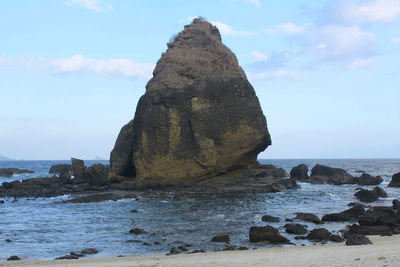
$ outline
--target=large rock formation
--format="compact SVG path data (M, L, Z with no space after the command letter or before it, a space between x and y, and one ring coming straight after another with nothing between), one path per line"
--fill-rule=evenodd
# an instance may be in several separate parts
M168 45L168 49L158 62L151 79L146 86L146 92L139 100L134 119L122 128L110 157L113 174L122 176L135 177L140 181L165 184L187 183L240 169L251 167L256 164L257 155L272 143L267 129L266 120L252 86L248 81L235 56L221 41L221 37L217 28L201 18L197 18L173 39Z

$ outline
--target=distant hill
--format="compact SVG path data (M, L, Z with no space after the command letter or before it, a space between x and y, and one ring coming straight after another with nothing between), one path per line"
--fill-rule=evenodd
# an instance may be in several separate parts
M99 156L96 156L94 160L105 160L105 159Z
M4 156L0 155L0 161L6 161L13 160Z

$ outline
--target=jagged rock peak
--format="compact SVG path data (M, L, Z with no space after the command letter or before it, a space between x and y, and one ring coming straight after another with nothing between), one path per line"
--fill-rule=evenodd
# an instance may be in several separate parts
M221 40L221 36L217 28L202 18L195 18L191 24L184 27L184 30L173 38L172 42L168 43L168 48L157 63L156 67L153 73L153 77L146 86L146 92L156 91L160 89L182 89L186 86L190 85L197 80L205 77L209 79L213 77L224 78L228 79L235 77L246 78L245 73L239 65L236 57L229 48L224 45Z

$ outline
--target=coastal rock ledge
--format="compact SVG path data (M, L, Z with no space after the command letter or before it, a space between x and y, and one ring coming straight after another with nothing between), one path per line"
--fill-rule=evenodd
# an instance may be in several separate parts
M153 77L146 85L146 93L139 99L134 119L124 126L120 132L110 158L112 171L111 175L134 177L139 181L157 184L186 184L228 173L257 166L257 155L272 143L267 128L266 119L261 109L259 101L252 86L249 82L236 57L222 42L220 33L216 27L201 18L196 18L168 44L168 50L163 53L154 70Z

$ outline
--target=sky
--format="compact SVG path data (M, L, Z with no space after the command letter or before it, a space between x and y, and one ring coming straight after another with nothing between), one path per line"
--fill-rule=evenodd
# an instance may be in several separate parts
M98 157L108 159L121 127L133 118L137 102L144 93L146 84L158 59L166 49L166 43L196 16L202 16L218 27L224 43L234 52L258 96L267 121L273 144L260 154L258 158L400 158L400 0L336 0L332 1L310 0L277 1L265 0L210 0L196 1L178 0L164 1L148 0L144 1L90 0L52 0L28 1L0 0L0 154L15 159L68 159L72 157L91 159Z

